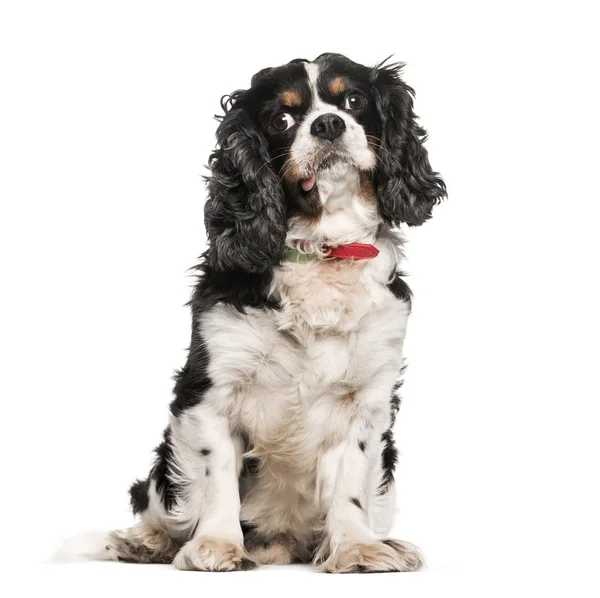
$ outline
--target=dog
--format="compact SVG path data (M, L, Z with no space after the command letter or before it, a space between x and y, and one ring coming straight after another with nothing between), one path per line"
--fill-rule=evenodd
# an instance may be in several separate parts
M429 164L425 133L413 111L413 91L401 78L402 64L360 65L341 55L328 53L312 61L301 59L253 75L250 88L222 98L216 148L210 157L205 213L208 247L197 266L198 278L190 303L193 323L187 362L176 375L169 421L148 478L136 481L130 489L132 510L140 519L134 527L109 533L101 558L137 562L170 563L183 570L224 571L247 569L262 564L314 563L322 572L418 571L423 561L419 550L410 543L387 538L395 506L394 470L397 458L392 430L399 406L405 332L412 294L398 267L403 259L401 225L418 226L430 218L433 207L447 195L444 182Z

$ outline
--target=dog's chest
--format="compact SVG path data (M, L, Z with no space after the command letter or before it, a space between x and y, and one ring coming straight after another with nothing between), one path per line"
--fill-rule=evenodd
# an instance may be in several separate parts
M376 282L370 272L369 264L365 262L348 263L342 260L316 261L308 264L286 263L275 272L275 291L282 307L276 317L279 329L288 331L307 344L317 333L341 334L359 330L362 318L382 300L382 285Z
M216 383L219 405L227 409L236 427L245 431L255 444L255 450L274 458L279 454L290 464L290 454L295 454L297 462L313 463L315 447L327 437L338 433L349 413L345 399L369 383L387 360L397 360L399 370L407 311L404 304L393 297L386 285L370 276L362 266L318 269L305 264L294 264L276 274L277 291L281 306L279 310L250 309L244 314L226 306L217 306L205 316L201 328L208 345L210 378Z

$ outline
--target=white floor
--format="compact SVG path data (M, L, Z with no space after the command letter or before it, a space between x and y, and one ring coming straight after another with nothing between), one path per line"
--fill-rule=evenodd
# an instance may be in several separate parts
M40 568L30 569L15 577L15 589L7 595L28 596L116 596L209 596L226 597L238 594L242 596L290 596L305 595L310 598L324 596L363 596L367 598L381 595L402 597L425 596L445 597L450 596L488 598L498 596L524 597L537 596L599 596L598 590L581 576L558 571L551 573L511 572L508 568L495 574L469 573L444 573L428 572L412 574L343 575L337 576L315 573L307 566L266 567L249 572L217 573L179 572L170 566L160 565L137 565L118 563L80 563L68 565L45 565Z

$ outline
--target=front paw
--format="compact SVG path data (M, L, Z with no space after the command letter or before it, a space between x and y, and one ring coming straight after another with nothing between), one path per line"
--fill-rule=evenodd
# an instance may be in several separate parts
M392 540L385 540L377 542L350 544L342 544L330 553L324 561L319 564L319 571L331 573L376 572L399 572L418 571L423 565L423 559L418 548L407 542Z
M229 541L215 538L200 537L188 541L179 551L175 557L173 563L177 569L183 570L216 571L220 572L251 569L255 567L254 562L247 558L243 547Z

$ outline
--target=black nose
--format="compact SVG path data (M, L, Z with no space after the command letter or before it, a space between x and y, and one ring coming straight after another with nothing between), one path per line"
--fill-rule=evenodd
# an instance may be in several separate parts
M333 113L328 113L322 115L315 119L311 126L311 134L322 139L333 140L341 136L341 134L345 131L346 127L344 120L339 116Z

